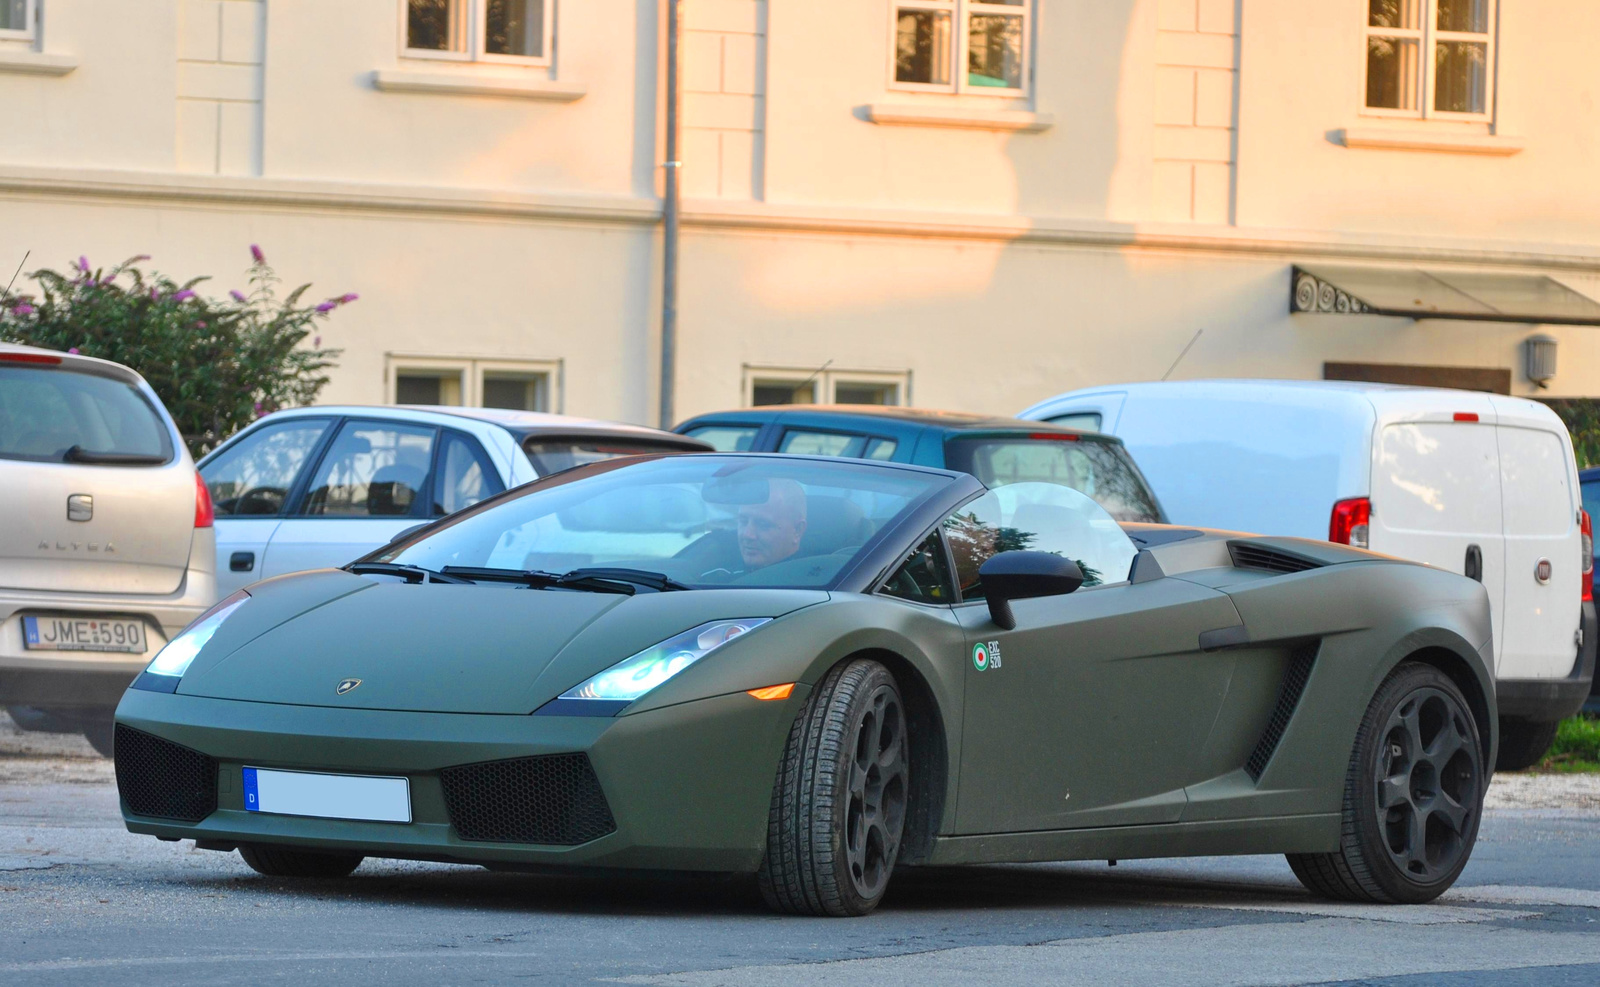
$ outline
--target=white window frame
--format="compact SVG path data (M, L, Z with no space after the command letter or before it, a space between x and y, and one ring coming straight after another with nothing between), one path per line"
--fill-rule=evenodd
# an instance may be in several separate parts
M483 407L484 381L486 377L498 374L528 378L543 377L544 413L564 414L564 360L524 360L490 357L439 356L424 354L387 353L385 357L385 404L397 404L398 375L405 374L433 376L459 376L462 404L450 407Z
M891 386L895 387L896 403L883 407L905 407L911 404L911 371L872 371L823 369L820 373L814 368L777 367L745 365L742 384L742 407L753 408L754 389L757 383L791 384L798 389L809 379L813 395L813 403L826 404L835 403L838 384L860 384L874 386Z
M1359 5L1363 28L1361 51L1361 113L1367 116L1407 119L1491 122L1494 114L1497 67L1498 0L1488 0L1486 32L1478 33L1441 31L1437 29L1437 0L1418 0L1420 24L1415 30L1371 26L1368 5L1364 0ZM1418 46L1418 108L1413 110L1367 106L1367 62L1370 39L1373 35L1414 40ZM1448 41L1461 41L1486 44L1484 113L1467 113L1434 110L1436 81L1435 44Z
M24 7L24 26L21 30L13 29L6 29L0 30L0 39L7 40L32 41L36 39L39 20L39 0L25 0Z
M412 48L408 46L409 0L398 0L399 36L402 55L407 58L429 59L465 63L474 62L548 68L553 62L555 16L556 0L544 0L542 56L509 55L486 52L487 0L451 0L461 8L457 16L460 22L459 27L466 33L466 43L462 50L448 51Z
M1034 0L1025 0L1020 4L985 3L980 0L888 0L887 76L889 88L902 91L957 94L1011 98L1026 97L1032 84L1033 14ZM912 83L896 79L897 61L898 16L901 9L913 9L949 12L954 33L952 48L951 82L947 84ZM1022 86L1014 88L971 86L966 79L970 40L969 19L974 14L995 14L1022 18L1021 71Z

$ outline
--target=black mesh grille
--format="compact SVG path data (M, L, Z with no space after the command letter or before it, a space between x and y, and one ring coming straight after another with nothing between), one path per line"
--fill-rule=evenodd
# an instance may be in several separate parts
M1231 542L1229 546L1230 554L1235 567L1260 569L1280 573L1293 573L1321 567L1322 563L1302 556L1266 547L1238 542Z
M1259 780L1280 742L1308 682L1317 651L1317 645L1313 644L1299 648L1291 654L1280 687L1279 695L1269 722L1246 763L1245 770L1253 780Z
M447 809L456 832L463 840L558 845L578 845L615 831L616 824L587 755L576 753L493 761L447 768L440 772Z
M135 815L191 822L202 820L217 810L218 764L214 759L190 749L118 723L114 736L115 770L119 791L129 810Z

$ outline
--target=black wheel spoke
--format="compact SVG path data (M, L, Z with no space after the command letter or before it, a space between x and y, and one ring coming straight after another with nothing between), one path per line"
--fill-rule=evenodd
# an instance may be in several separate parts
M1391 776L1381 780L1379 790L1379 808L1385 810L1410 805L1410 782L1409 775L1404 774Z
M1464 835L1469 814L1469 810L1446 795L1442 795L1435 803L1433 809L1433 814L1448 825L1450 829L1456 836Z

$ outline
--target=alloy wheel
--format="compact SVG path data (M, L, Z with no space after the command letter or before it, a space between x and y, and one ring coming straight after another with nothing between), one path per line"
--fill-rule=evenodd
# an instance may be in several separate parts
M889 879L903 834L906 811L908 780L906 726L899 697L889 685L882 685L868 698L854 732L854 747L849 765L845 847L851 878L858 894L869 900L881 894Z
M1376 810L1380 834L1395 865L1412 880L1427 885L1452 872L1470 847L1483 781L1481 758L1468 723L1469 713L1451 696L1434 687L1417 688L1398 703L1386 722L1375 766Z

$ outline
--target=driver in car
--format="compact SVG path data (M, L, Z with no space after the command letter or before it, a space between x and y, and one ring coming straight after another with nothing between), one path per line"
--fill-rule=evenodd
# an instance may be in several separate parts
M737 515L737 539L739 551L746 572L757 570L792 557L798 552L807 525L807 499L801 484L792 479L774 479L769 481L769 493L766 502L740 506Z

